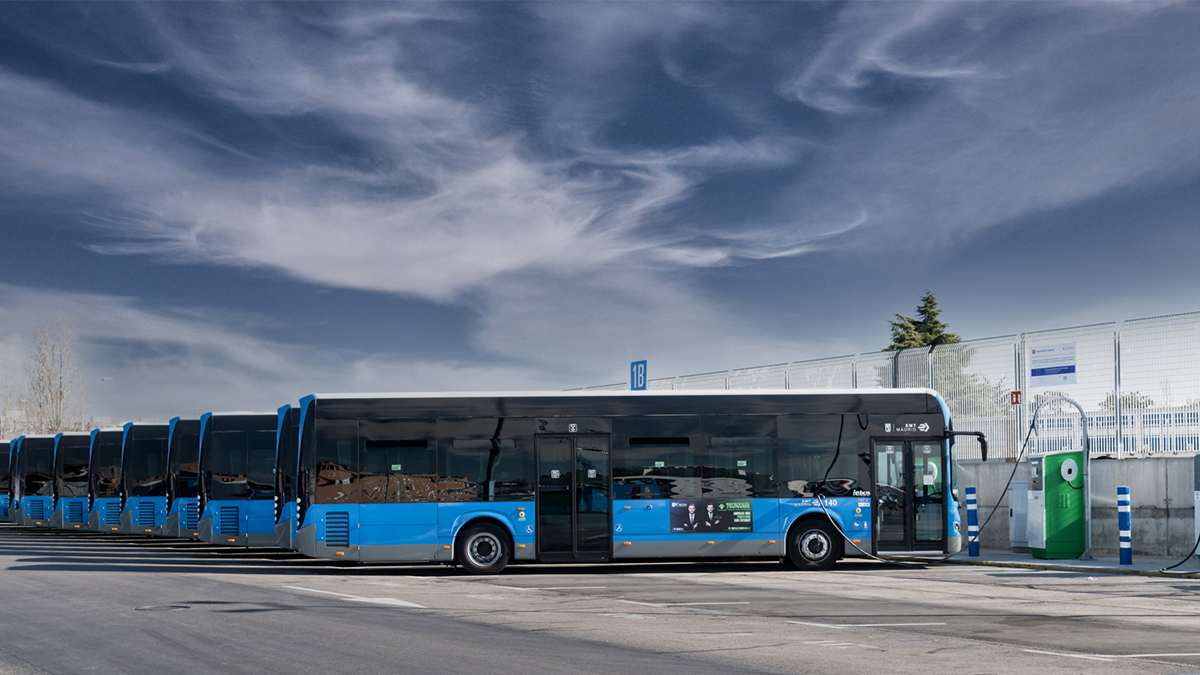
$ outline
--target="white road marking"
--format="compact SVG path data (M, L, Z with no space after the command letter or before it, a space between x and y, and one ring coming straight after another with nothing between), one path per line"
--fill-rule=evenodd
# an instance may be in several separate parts
M334 595L349 601L368 603L402 607L419 608L425 609L426 607L413 603L393 598L374 598L358 596L330 591L292 586L283 586L285 588L323 594Z
M737 605L750 604L750 601L728 602L703 602L681 603L654 603L624 600L617 600L620 602L631 604L646 606L659 607L690 606L713 605Z
M830 641L812 641L803 643L817 646L844 649L851 647L857 647L871 649L880 649L874 646L854 643L844 642Z
M1073 658L1085 659L1090 660L1110 661L1113 659L1103 657L1074 654L1061 653L1046 651L1032 650L1026 649L1025 652L1030 653L1059 656Z
M503 596L489 595L469 595L466 597L475 599L496 600L508 600L509 598Z
M1200 653L1166 653L1144 654L1114 655L1089 655L1062 653L1046 651L1032 650L1026 649L1025 652L1076 658L1110 661L1115 659L1134 658L1151 658L1174 657L1191 657L1200 656Z
M565 587L546 587L535 590L571 590L594 589L605 589L607 586L569 586Z
M944 622L928 622L906 623L889 623L867 624L828 624L790 620L788 623L820 627L839 629L865 627L896 627L919 626L941 626L948 625Z
M642 619L653 619L653 617L635 614L621 613L602 613L601 616L605 616L619 618L623 618L639 620Z

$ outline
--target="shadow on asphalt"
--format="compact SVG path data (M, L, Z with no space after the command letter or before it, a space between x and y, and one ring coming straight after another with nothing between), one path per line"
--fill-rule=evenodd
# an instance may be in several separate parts
M338 562L308 558L297 553L276 548L223 547L196 541L132 535L26 528L10 524L0 524L0 553L17 559L9 570L126 572L137 573L281 574L329 574L361 577L406 575L429 577L471 577L455 567L443 565ZM792 572L798 575L804 574L778 561L722 561L628 562L597 564L514 564L505 569L503 577L542 575L677 574ZM878 571L887 564L852 559L839 562L833 572Z

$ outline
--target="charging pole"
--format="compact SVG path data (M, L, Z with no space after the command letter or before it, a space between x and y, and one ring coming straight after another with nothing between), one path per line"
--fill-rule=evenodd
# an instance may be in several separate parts
M1093 560L1090 551L1092 541L1091 508L1090 453L1086 413L1080 405L1072 399L1064 396L1058 396L1042 400L1035 409L1032 418L1033 433L1037 434L1036 423L1041 409L1049 403L1060 402L1069 403L1077 409L1080 415L1083 449L1083 469L1085 500L1085 532L1084 551L1078 559L1083 560Z

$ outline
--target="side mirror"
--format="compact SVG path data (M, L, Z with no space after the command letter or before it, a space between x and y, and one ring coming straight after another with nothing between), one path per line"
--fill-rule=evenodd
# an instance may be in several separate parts
M981 461L986 462L988 454L988 444L986 438L981 433L978 438L981 448Z

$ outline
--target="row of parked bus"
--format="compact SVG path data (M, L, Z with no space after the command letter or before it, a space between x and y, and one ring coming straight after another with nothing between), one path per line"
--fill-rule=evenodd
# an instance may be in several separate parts
M340 560L454 564L474 573L497 573L511 562L604 562L616 560L781 558L805 569L825 569L844 554L949 553L960 548L960 526L953 491L953 445L949 414L940 396L930 390L884 390L873 392L573 392L498 394L316 395L268 414L222 413L52 435L26 435L0 444L0 517L23 526L190 539L228 546L278 546L314 557Z

